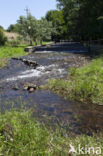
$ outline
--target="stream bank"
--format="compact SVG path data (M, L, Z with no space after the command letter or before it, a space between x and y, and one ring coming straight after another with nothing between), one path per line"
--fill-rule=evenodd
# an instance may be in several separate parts
M26 109L32 109L35 118L42 122L47 123L45 124L50 123L51 125L56 124L60 125L64 128L67 124L69 129L69 130L76 134L82 134L80 133L91 134L92 132L96 132L99 130L101 131L103 127L102 128L103 122L102 123L103 113L103 108L102 106L92 105L85 105L82 103L69 100L65 100L65 99L47 90L46 91L36 90L35 92L31 93L24 89L25 84L29 83L38 86L46 84L51 78L61 78L66 79L68 72L68 70L72 67L79 67L88 63L89 59L89 57L85 55L83 54L85 53L77 54L79 48L79 51L84 52L82 47L80 46L82 45L69 44L68 47L67 51L65 53L65 49L60 52L60 47L62 46L58 44L55 50L57 50L58 51L51 51L46 49L37 50L36 52L22 58L28 60L35 61L41 66L35 67L37 68L30 67L25 64L19 60L10 60L8 66L0 70L0 108L3 113L5 110L9 110L12 108L20 108L22 107ZM76 46L77 48L77 53L69 53L71 52L76 51ZM59 51L57 49L59 45ZM67 49L67 45L66 43L66 47ZM72 48L75 47L74 49ZM96 115L96 120L95 118Z

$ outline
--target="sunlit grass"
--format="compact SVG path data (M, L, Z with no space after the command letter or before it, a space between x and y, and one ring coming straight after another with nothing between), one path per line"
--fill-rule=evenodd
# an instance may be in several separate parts
M24 51L24 47L9 47L11 46L7 47L6 46L4 47L0 47L0 67L3 67L7 65L5 64L7 64L9 59L13 57L17 57L26 55L28 54Z
M103 104L103 56L100 57L95 59L92 62L85 66L80 68L71 68L68 75L67 80L57 79L59 80L50 80L48 84L43 88L45 88L49 89L67 98L69 98L80 101L85 102L95 103L99 104Z
M35 120L32 116L32 115L31 111L23 112L25 111L19 112L21 111L9 111L11 112L6 112L4 115L0 114L0 155L11 156L19 155L20 156L69 156L70 144L72 144L78 152L78 147L80 143L84 148L87 144L90 147L100 147L103 153L103 144L102 135L96 136L90 136L84 135L72 137L64 132L63 131L61 132L58 127L57 127L54 132L53 130L49 128L49 129L44 125ZM71 154L74 155L76 154Z

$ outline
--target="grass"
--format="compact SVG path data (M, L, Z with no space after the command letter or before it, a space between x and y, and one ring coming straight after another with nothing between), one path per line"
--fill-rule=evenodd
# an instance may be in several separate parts
M88 103L94 103L98 104L103 105L103 56L100 56L100 57L93 60L92 61L92 62L85 66L80 68L71 68L68 75L67 80L59 79L55 80L55 79L50 80L48 84L43 87L44 88L52 90L52 91L65 97L65 98L69 98L80 101Z
M54 43L51 41L44 41L43 40L42 45L46 45ZM38 46L41 45L40 41L37 41L37 44ZM36 46L35 42L33 42L33 45Z
M30 156L68 156L69 154L70 144L72 144L78 152L78 145L81 144L83 148L87 145L89 147L100 147L103 154L103 139L102 135L96 136L90 136L84 135L73 137L71 137L63 132L61 133L57 127L54 132L50 127L49 129L44 125L34 120L31 113L31 111L23 112L25 111L19 112L21 111L9 111L11 112L7 112L4 114L0 114L0 155L3 156ZM72 154L72 156L75 155L76 154Z
M25 47L29 45L24 44L20 44L19 47L6 46L2 47L4 46L0 47L0 68L5 67L7 64L9 59L13 57L18 57L27 55L27 54L24 50ZM46 45L47 45L53 42L44 42L41 44ZM39 45L40 45L39 41L38 44ZM35 45L35 44L36 43L32 44Z
M25 47L8 47L4 46L6 47L0 47L0 67L3 67L7 65L5 64L7 64L9 59L13 57L17 57L27 55L27 53L25 53L24 48Z

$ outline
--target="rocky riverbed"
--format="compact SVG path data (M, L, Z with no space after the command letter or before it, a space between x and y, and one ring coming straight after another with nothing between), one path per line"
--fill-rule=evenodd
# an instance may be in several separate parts
M0 108L2 112L8 109L15 108L19 108L32 109L35 118L43 122L53 125L57 123L63 127L65 127L75 133L91 133L94 131L101 130L103 125L103 120L102 122L103 114L103 106L90 105L90 104L85 105L81 103L64 99L54 94L49 91L40 91L39 86L44 84L48 82L52 78L66 78L68 72L71 67L79 67L87 64L90 59L87 55L74 53L69 53L68 48L66 53L58 51L49 51L53 49L41 49L25 57L18 59L11 59L6 67L0 70ZM29 60L29 62L37 62L37 66L35 67L28 64L20 60ZM82 51L83 53L83 46Z

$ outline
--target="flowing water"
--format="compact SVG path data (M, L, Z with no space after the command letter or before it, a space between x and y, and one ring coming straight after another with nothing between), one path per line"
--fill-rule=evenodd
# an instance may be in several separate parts
M15 108L19 108L32 109L35 118L42 122L53 125L57 124L75 133L86 133L91 134L92 132L96 132L102 130L103 126L103 106L94 105L90 104L85 104L69 100L65 100L64 98L57 95L49 91L43 91L39 90L39 89L32 93L24 90L25 83L30 83L38 85L42 85L48 82L49 79L54 78L66 78L68 72L71 67L79 67L88 62L88 57L83 54L77 54L79 50L79 52L83 52L86 50L80 45L74 44L69 44L67 49L67 45L59 45L48 48L43 47L36 50L36 52L23 58L30 60L37 61L40 65L35 69L26 65L22 62L17 60L10 60L8 66L0 70L0 108L3 113L7 109ZM69 53L74 51L77 53ZM64 51L62 50L64 46Z

